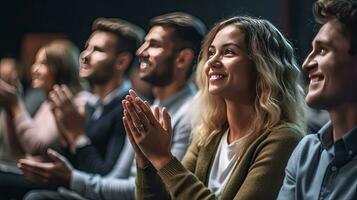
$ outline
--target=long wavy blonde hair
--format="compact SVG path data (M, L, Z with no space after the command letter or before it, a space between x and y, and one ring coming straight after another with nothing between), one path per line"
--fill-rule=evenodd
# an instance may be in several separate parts
M291 45L277 29L269 21L245 16L231 18L218 23L213 27L206 37L201 50L196 76L196 81L199 88L199 91L195 98L195 107L197 116L193 117L193 135L199 137L200 145L207 144L214 135L223 132L227 127L227 118L226 107L224 99L218 96L210 94L208 90L208 79L204 72L204 65L208 59L208 48L219 31L225 27L230 25L234 25L239 29L244 32L248 54L254 63L257 71L256 94L254 102L255 115L248 137L248 141L252 141L265 131L269 131L289 125L293 126L302 131L305 127L303 118L304 118L305 103L303 97L303 90L300 84L300 71L295 59L294 51Z

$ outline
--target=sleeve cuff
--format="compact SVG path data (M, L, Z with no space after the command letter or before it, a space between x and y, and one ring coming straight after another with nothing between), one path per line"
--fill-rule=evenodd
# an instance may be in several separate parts
M184 173L188 171L187 170L176 157L173 157L170 162L167 163L163 168L158 171L158 174L164 182L168 182L168 181L172 180L172 177L175 176L180 173Z
M86 181L89 177L89 175L80 171L76 170L73 170L70 184L70 189L80 194L83 194L85 190L85 185Z

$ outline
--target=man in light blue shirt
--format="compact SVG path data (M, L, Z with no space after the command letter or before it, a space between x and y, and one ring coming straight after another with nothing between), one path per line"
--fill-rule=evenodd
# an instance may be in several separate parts
M309 89L306 98L307 104L314 108L327 110L332 121L327 124L316 134L306 136L295 149L287 165L285 179L278 197L279 200L302 199L306 200L313 199L341 199L348 200L357 199L357 91L357 38L357 2L352 0L318 0L314 5L314 13L317 21L323 25L312 42L313 49L303 64L303 69L307 71L310 79Z

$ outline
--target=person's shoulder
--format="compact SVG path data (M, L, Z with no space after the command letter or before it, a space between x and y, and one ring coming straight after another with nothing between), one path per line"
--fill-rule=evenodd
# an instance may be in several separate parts
M298 127L297 126L290 123L288 123L278 126L271 130L271 131L268 136L268 138L280 138L286 140L295 140L300 141L303 137L303 130Z
M304 137L304 131L295 125L288 124L283 126L278 127L271 131L266 139L270 141L275 141L279 143L285 143L292 142L298 144L297 148L308 148L306 149L314 148L320 145L319 135L317 134L313 134L305 135Z

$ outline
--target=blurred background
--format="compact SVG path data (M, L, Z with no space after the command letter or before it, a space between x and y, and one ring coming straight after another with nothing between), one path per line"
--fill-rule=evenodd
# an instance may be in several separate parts
M247 14L268 19L280 29L292 42L297 51L300 65L309 50L313 34L314 23L311 10L314 0L271 0L267 1L259 0L112 0L108 1L102 0L88 0L84 1L72 0L7 0L1 2L0 21L0 58L8 56L14 57L22 61L24 66L28 66L32 64L34 56L38 48L52 39L64 37L70 39L82 50L84 45L90 33L91 24L96 17L116 17L124 19L134 23L146 29L149 19L154 16L174 11L182 11L190 13L200 18L210 27L218 20L238 14Z

